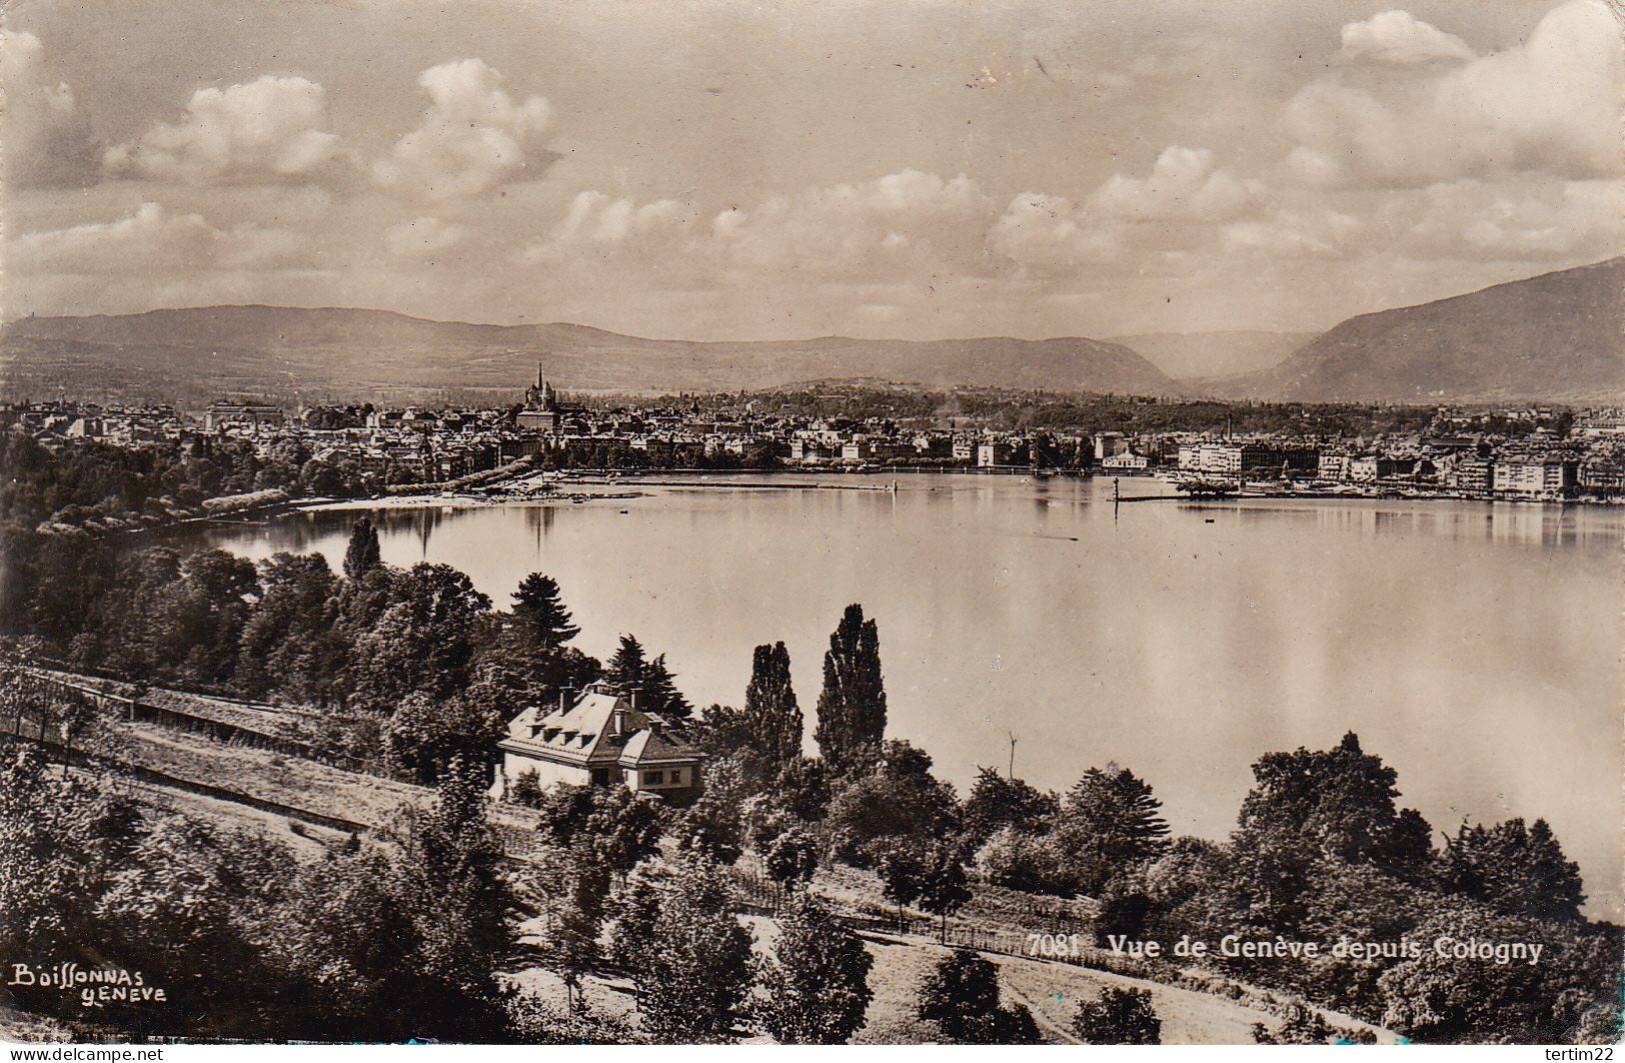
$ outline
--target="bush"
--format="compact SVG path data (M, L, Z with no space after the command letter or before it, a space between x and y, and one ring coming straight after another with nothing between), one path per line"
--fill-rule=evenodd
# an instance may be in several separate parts
M1097 999L1081 1001L1072 1020L1073 1030L1084 1044L1110 1044L1139 1045L1160 1044L1161 1023L1153 1007L1149 991L1106 987Z

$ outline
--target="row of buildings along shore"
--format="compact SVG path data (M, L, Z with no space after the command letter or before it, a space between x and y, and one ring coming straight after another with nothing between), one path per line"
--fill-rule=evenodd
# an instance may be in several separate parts
M1619 500L1625 497L1625 410L1516 408L1494 411L1493 423L1483 411L1440 409L1426 431L1404 436L1311 439L1284 434L1243 436L1179 431L1136 434L1110 430L1013 431L966 423L933 424L816 416L768 408L744 395L724 413L697 405L591 406L567 402L541 375L516 404L490 408L377 408L370 405L284 407L265 403L219 401L200 411L179 412L167 406L121 407L63 402L0 404L0 429L26 434L51 447L92 439L126 448L197 437L248 440L266 456L294 446L305 460L347 466L382 485L451 483L528 457L541 468L692 469L942 469L1091 471L1118 476L1153 474L1239 486L1250 483L1350 494L1414 493L1534 500Z

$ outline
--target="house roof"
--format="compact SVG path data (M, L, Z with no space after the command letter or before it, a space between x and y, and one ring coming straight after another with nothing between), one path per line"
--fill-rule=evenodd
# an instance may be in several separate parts
M581 767L617 765L634 768L645 763L698 762L704 755L688 742L684 730L654 714L639 711L623 698L591 689L574 703L549 711L538 705L525 710L510 721L507 736L498 745L506 750L535 758Z

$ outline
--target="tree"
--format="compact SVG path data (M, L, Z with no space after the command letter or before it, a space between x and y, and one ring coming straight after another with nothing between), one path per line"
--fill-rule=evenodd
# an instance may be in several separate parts
M373 568L381 564L381 552L378 532L369 517L361 516L354 523L343 563L343 570L346 577L353 580L359 578Z
M1161 1023L1154 1009L1150 991L1105 987L1098 997L1081 1001L1072 1020L1073 1031L1083 1044L1099 1044L1146 1045L1160 1044Z
M515 905L502 867L503 849L487 820L487 780L484 771L455 759L443 774L431 808L406 816L402 838L406 871L406 903L421 937L424 974L437 988L434 1000L421 1002L419 1017L428 1035L463 1041L497 1037L505 1020L494 972L514 946L509 916Z
M959 831L959 808L952 786L930 775L930 756L903 740L889 740L881 747L879 771L850 779L830 801L826 817L839 859L857 866L868 866L879 849L892 842L928 846Z
M967 837L972 846L978 846L998 831L1007 827L1025 833L1037 835L1047 832L1058 809L1059 802L1053 794L1041 793L1021 779L1007 779L992 768L981 767L964 806L964 820Z
M815 838L806 830L799 828L792 828L780 834L770 843L764 862L769 877L782 885L805 884L811 880L818 867L820 846Z
M552 578L540 573L531 573L523 579L514 593L513 614L516 622L530 640L543 649L556 651L579 634L580 628L574 624L568 609L563 605L558 584Z
M260 597L242 631L235 670L235 683L244 694L258 698L274 692L305 704L332 705L338 700L337 678L346 666L347 646L342 632L337 631L340 584L321 554L301 555L278 553L259 564Z
M802 756L790 761L780 773L772 790L787 813L810 822L824 818L831 797L828 768L821 759Z
M649 712L671 719L687 719L692 713L692 706L675 686L674 678L667 665L663 654L649 662L643 673L643 693L638 706Z
M106 870L91 844L91 825L97 816L99 800L91 788L70 775L55 776L40 753L30 747L0 746L0 912L0 949L6 956L70 955L84 944L98 940L99 928L90 911L105 882Z
M770 778L800 756L803 736L803 720L791 679L790 660L785 644L781 641L771 645L759 645L754 649L752 675L747 688L744 706L744 721L754 747L769 767L766 773Z
M738 860L743 851L745 827L743 818L744 786L743 770L735 759L724 759L707 764L703 793L682 815L675 832L680 850L704 853L711 859L730 865Z
M623 634L620 638L618 649L606 666L603 681L608 689L622 696L629 697L644 686L648 665L644 648L633 635Z
M904 844L891 844L881 851L874 867L883 885L883 897L897 905L899 927L903 923L904 909L918 900L925 887L926 874L925 857L916 847Z
M620 886L612 892L606 909L611 921L609 957L622 971L634 972L646 966L645 959L652 944L661 909L662 893L642 867L631 872Z
M579 847L570 851L557 854L545 897L541 905L545 928L541 948L545 964L564 980L570 1011L584 1011L585 1002L580 993L581 977L596 966L600 957L598 944L609 888L610 870L595 859L588 847Z
M1073 890L1065 868L1066 859L1052 836L1031 834L1007 825L987 839L975 856L975 862L985 880L997 886L1028 892L1067 895Z
M1446 846L1442 879L1446 889L1514 914L1550 920L1579 920L1585 896L1577 864L1568 861L1549 825L1542 818L1526 829L1521 817L1490 827L1463 825Z
M1251 1029L1254 1043L1264 1045L1326 1045L1336 1033L1316 1012L1305 1006L1294 1005L1285 1022L1273 1030L1264 1023L1254 1023Z
M1113 875L1146 863L1160 851L1169 828L1158 812L1160 805L1149 785L1125 769L1109 764L1106 769L1090 768L1066 795L1056 833L1077 889L1091 896L1099 892Z
M941 940L946 943L946 920L971 900L973 895L968 885L961 857L955 847L939 845L932 848L922 866L923 870L918 906L924 910L939 916Z
M487 691L477 686L440 700L420 691L405 696L386 727L386 750L390 766L403 777L421 785L435 785L453 758L460 758L467 766L493 767L498 753L497 744L505 732L505 720Z
M1241 848L1255 842L1291 839L1321 856L1334 857L1348 863L1369 863L1401 878L1412 872L1414 864L1427 862L1431 854L1405 850L1415 843L1417 815L1402 816L1395 802L1397 772L1383 764L1380 757L1362 752L1357 735L1349 732L1335 750L1267 754L1252 766L1256 783L1243 802L1236 841Z
M268 924L268 950L298 982L308 985L305 1008L296 1029L313 1038L400 1041L426 1032L416 1018L420 999L439 990L422 972L421 938L406 904L405 874L397 854L382 846L358 844L353 852L335 853L299 868Z
M877 626L873 620L865 620L861 604L849 605L832 636L824 661L824 683L817 706L816 740L823 757L837 773L849 773L873 761L879 749L886 725L886 699L879 655Z
M689 856L678 867L674 889L664 897L650 934L649 946L640 952L638 969L632 971L646 1030L658 1040L673 1043L697 1043L724 1039L731 1030L733 1015L750 984L751 938L731 912L728 890L717 865L701 857Z
M1396 772L1362 750L1357 736L1350 732L1333 751L1269 753L1253 764L1255 784L1243 802L1231 846L1236 858L1234 883L1249 899L1250 917L1273 932L1297 931L1304 915L1303 901L1313 870L1327 860L1368 865L1402 881L1423 882L1431 875L1432 856L1425 822L1416 812L1397 808Z
M490 602L463 573L447 565L420 563L405 573L381 580L376 568L357 581L357 619L364 627L355 639L351 665L357 698L363 705L384 714L414 689L442 698L466 687ZM370 623L366 614L377 616Z
M585 852L592 863L618 875L626 875L641 861L657 851L662 829L659 813L653 803L622 787L603 787L558 783L546 791L537 803L540 813L537 830L548 844L558 849Z
M918 1007L919 1018L935 1023L949 1041L974 1044L1006 1044L1039 1043L1036 1025L1025 1006L1001 1007L996 968L992 962L967 949L958 949L938 964L923 984Z
M801 892L783 917L772 955L758 962L759 982L767 995L753 1010L765 1029L781 1044L844 1044L861 1026L873 995L867 981L874 962L859 937L833 918L825 905L807 892Z

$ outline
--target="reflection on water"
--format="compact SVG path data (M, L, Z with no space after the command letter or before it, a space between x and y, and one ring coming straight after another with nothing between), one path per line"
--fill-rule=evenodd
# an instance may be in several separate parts
M1593 912L1618 901L1621 644L1618 563L1625 511L1444 502L1279 499L1202 504L1173 500L1112 503L1110 482L921 474L884 491L650 488L643 498L560 505L376 511L385 561L452 563L500 604L533 569L557 577L583 631L578 645L606 657L623 631L669 657L684 689L698 704L741 700L754 644L785 639L805 713L812 716L828 634L846 603L860 600L879 623L894 734L908 736L935 756L940 773L964 786L980 764L1002 764L1008 730L1019 736L1017 772L1041 787L1066 787L1087 767L1116 759L1153 782L1176 829L1220 837L1231 828L1255 758L1270 749L1329 748L1349 729L1397 769L1404 796L1442 830L1462 821L1546 816L1586 872ZM201 537L249 556L316 550L339 561L353 513L292 515L264 527L216 526ZM1124 480L1126 497L1163 490L1152 480ZM833 478L833 483L889 487L890 479Z

